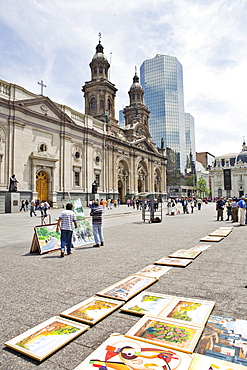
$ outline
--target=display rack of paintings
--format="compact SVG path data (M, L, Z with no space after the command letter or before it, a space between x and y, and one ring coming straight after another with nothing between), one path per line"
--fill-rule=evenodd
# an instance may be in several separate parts
M158 313L173 301L176 297L157 293L155 293L144 291L139 294L128 302L122 307L121 306L121 310L132 314L144 315L146 314L154 316L158 315Z
M38 252L42 254L55 251L60 249L60 233L56 231L56 228L57 224L46 224L48 225L44 225L36 226L34 228L34 235L31 246L30 252Z
M200 239L200 241L209 242L218 242L222 240L223 238L222 236L218 237L219 236L213 236L207 235L209 236L206 236Z
M93 325L117 309L124 304L124 302L112 300L106 298L94 296L76 305L61 313L60 316L66 317L70 319L77 320L89 324Z
M245 368L244 366L235 364L231 364L227 361L225 361L217 359L207 356L196 354L194 355L193 356L193 360L190 367L189 366L189 370L244 370Z
M167 257L164 257L155 262L155 264L167 265L179 267L185 267L190 264L193 260L191 259L172 258Z
M86 219L81 220L77 221L77 228L73 229L72 241L74 247L77 247L92 243L94 242L92 227L88 220Z
M73 370L105 369L106 370L111 369L120 370L131 369L135 370L140 369L151 369L188 370L192 360L192 355L169 349L157 345L147 344L136 339L131 339L119 334L113 334L90 355Z
M97 293L95 294L102 296L126 301L128 300L152 284L157 281L156 279L142 276L132 275L116 283Z
M89 326L72 321L59 317L55 316L33 328L25 332L9 341L5 343L6 346L11 348L26 355L35 359L41 361L66 344L87 330Z
M232 231L230 230L221 230L219 229L209 234L210 236L214 236L225 237L229 235Z
M175 298L168 307L163 308L158 314L159 317L167 317L174 320L185 321L188 323L196 324L204 326L216 302L201 300L185 298Z
M169 255L169 257L174 258L182 258L195 259L201 252L202 251L197 251L193 250L195 251L187 250L177 250L177 251Z
M197 245L189 249L189 250L194 251L198 251L202 252L206 250L212 246L213 245L209 245L203 244L205 245Z
M192 324L184 322L180 322L166 318L154 317L146 315L138 321L126 334L126 336L132 338L159 345L176 350L182 351L183 352L192 353L201 335L203 328L202 326Z
M135 273L135 275L139 275L143 276L152 277L158 279L163 275L169 272L172 268L173 267L169 267L160 265L150 265Z
M210 315L207 323L204 330L195 352L218 359L234 363L245 366L247 366L247 320L243 320L220 316Z

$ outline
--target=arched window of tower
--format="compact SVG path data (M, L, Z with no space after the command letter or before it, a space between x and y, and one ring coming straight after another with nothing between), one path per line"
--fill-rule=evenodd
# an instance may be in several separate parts
M90 101L90 110L95 110L96 108L96 100L93 96Z

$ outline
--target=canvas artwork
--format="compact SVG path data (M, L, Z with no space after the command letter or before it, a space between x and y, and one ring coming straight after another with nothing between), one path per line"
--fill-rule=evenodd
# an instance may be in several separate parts
M144 276L151 277L158 279L163 275L170 271L173 268L171 267L164 266L158 265L150 265L135 273L135 275L140 275Z
M222 236L218 237L220 236L208 236L201 238L200 241L216 242L218 242L222 240L223 238Z
M197 353L212 357L218 359L247 366L247 320L233 319L235 318L227 317L210 315L207 323L204 330L201 338L196 349Z
M185 352L192 353L199 339L203 329L202 327L188 323L183 322L179 323L177 321L166 318L155 317L146 315L138 321L126 334L126 336L132 338L142 340L154 344L156 344L177 350Z
M15 350L33 358L39 361L41 361L47 357L58 349L78 336L87 330L89 326L65 319L58 317L53 317L48 320L29 330L20 335L5 343L5 345Z
M169 257L174 258L172 257L177 258L184 258L195 259L201 252L202 251L197 251L193 250L195 251L187 250L177 250L177 251L169 255Z
M169 349L156 345L145 343L136 339L131 339L119 334L113 334L90 355L73 370L88 370L92 369L113 370L138 370L145 369L153 370L151 369L160 370L188 370L192 360L192 355Z
M86 219L81 220L77 221L77 228L73 230L72 242L74 247L78 247L84 245L92 243L94 243L94 239L93 234L92 227L88 220Z
M85 218L84 211L82 207L81 199L79 198L75 199L68 199L63 201L63 205L65 209L67 203L71 203L73 206L73 210L76 215L76 217L78 221L83 219Z
M43 225L34 227L34 229L38 246L38 247L40 254L46 253L60 249L60 232L56 231L57 224L51 224L47 225Z
M122 311L125 311L131 313L142 315L148 314L153 316L157 315L160 311L172 302L176 297L157 293L154 293L145 291L143 292L142 292L132 299L122 307L121 308Z
M161 310L158 314L159 317L167 317L175 320L179 320L192 323L194 324L203 325L205 324L216 302L193 299L185 298L177 298L172 301L171 305Z
M181 267L185 267L192 262L192 259L187 259L175 258L171 258L165 257L155 262L155 264L167 265Z
M233 230L233 227L229 227L231 226L227 227L220 227L219 230Z
M95 294L99 295L126 301L158 280L155 280L157 279L142 276L132 275L97 293Z
M216 359L207 356L196 354L193 356L193 360L190 367L189 366L189 370L244 370L245 368L244 366L231 363L227 361L225 361Z
M197 245L189 249L190 250L194 251L198 251L202 252L206 250L212 246L213 245L207 245L203 244L205 245Z
M98 297L94 296L76 305L61 313L60 316L61 316L80 321L93 325L103 318L105 317L120 307L124 303L119 301L107 299L108 298Z
M228 236L231 232L231 230L219 230L219 229L215 231L211 233L210 232L210 236L217 236L221 237L220 236L224 237Z

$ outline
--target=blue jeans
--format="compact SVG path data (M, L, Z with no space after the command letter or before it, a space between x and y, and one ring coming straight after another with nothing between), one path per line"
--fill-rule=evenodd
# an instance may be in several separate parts
M61 230L61 250L64 250L66 245L67 245L67 252L68 254L71 253L72 243L72 237L73 231L69 230Z
M95 242L96 246L97 245L104 242L102 229L102 225L94 224L91 226L93 227L93 231Z

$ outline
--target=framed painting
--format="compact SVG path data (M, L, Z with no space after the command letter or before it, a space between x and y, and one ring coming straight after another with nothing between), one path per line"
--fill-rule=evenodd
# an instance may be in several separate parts
M234 227L229 227L231 226L227 227L220 227L219 230L231 230L232 232L233 228Z
M169 272L172 268L173 267L169 267L160 265L150 265L135 273L135 275L139 275L143 276L152 277L158 279L163 275Z
M136 339L131 339L119 334L113 334L82 362L73 370L105 369L125 370L129 369L133 370L144 369L150 369L188 370L192 360L192 355L169 349L156 345L145 343Z
M200 251L202 252L206 250L212 246L213 245L207 245L203 244L205 245L197 245L189 249L189 250L196 251Z
M24 354L37 360L41 361L66 344L87 330L89 326L72 321L59 317L55 316L33 328L25 332L9 341L5 343L6 346Z
M209 236L211 235L204 237L200 239L200 241L211 242L218 242L222 240L223 239L222 235L221 237L217 236Z
M87 244L94 243L94 239L93 234L92 227L88 220L87 219L83 219L78 221L77 222L77 228L75 229L73 229L73 233L72 238L73 246L76 247L82 246Z
M192 262L192 259L188 259L174 258L164 257L154 263L156 264L167 265L181 267L185 267Z
M209 234L211 236L217 236L221 237L219 236L225 237L229 235L232 231L228 230L217 230Z
M202 251L197 251L193 250L195 251L187 250L178 250L175 252L168 256L172 258L182 258L195 259L201 252Z
M60 232L56 231L57 224L49 224L45 225L42 225L34 227L34 230L38 247L40 254L42 254L58 250L60 249Z
M124 304L123 302L112 300L106 298L94 296L76 305L61 313L60 316L62 316L71 319L76 320L87 323L93 325L117 309Z
M193 359L190 368L189 366L189 370L199 370L197 369L204 370L243 370L244 368L242 365L234 364L228 362L223 360L217 359L211 357L198 354L194 354L196 355L193 355Z
M132 299L122 307L121 306L121 310L130 313L134 314L143 315L148 314L153 316L157 315L157 314L168 305L177 297L156 293L154 293L145 291L143 292L142 292Z
M192 353L201 335L203 328L199 326L183 322L179 323L177 321L166 318L154 317L146 315L138 321L126 334L126 336L132 338L173 349L178 350L183 352Z
M81 199L79 198L75 199L68 199L63 201L63 205L65 209L66 208L66 204L69 203L71 203L73 206L73 210L76 215L76 217L77 221L81 220L85 218L84 211L82 207Z
M172 319L194 324L202 325L204 326L216 302L193 299L185 298L175 298L168 307L163 308L158 314L159 317L166 317Z
M95 294L99 295L120 300L122 300L126 301L146 288L152 284L157 281L156 279L142 276L132 275L97 293Z

